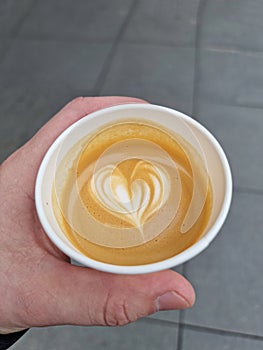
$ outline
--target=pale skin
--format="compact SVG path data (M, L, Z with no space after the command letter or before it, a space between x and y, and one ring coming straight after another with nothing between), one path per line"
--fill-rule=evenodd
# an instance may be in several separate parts
M83 267L74 266L69 263L69 259L54 246L48 238L42 228L36 214L34 196L34 189L37 172L44 155L49 147L59 134L77 120L94 111L117 104L144 102L140 100L126 97L80 97L69 103L46 124L39 131L35 136L13 154L1 165L0 178L0 328L9 332L24 328L67 324L88 326L95 325L124 325L160 310L183 309L192 306L195 300L195 294L192 286L182 275L170 270L144 275L117 275L106 273Z

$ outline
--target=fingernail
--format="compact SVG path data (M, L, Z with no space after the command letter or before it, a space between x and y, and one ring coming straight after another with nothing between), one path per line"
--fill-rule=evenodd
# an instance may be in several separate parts
M176 309L182 309L189 308L191 305L185 298L174 291L170 291L160 296L156 299L156 305L157 311L171 310Z

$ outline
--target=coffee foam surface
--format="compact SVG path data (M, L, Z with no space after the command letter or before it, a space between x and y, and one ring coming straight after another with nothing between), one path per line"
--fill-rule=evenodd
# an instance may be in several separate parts
M127 248L142 245L163 234L169 226L175 226L180 229L180 234L186 234L200 217L206 201L209 179L200 157L188 143L178 135L173 135L152 124L127 121L116 124L99 131L96 136L82 141L73 147L71 154L79 154L70 162L67 156L61 163L56 175L55 184L56 199L68 227L82 238L97 245L113 248ZM68 169L65 184L61 185L62 178L65 178L65 164L72 165Z

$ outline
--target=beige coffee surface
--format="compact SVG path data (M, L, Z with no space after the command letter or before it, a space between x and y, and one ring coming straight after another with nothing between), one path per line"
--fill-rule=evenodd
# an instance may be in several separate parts
M133 120L114 124L99 131L96 135L83 140L73 148L61 163L57 173L53 195L55 212L59 223L63 231L75 247L89 257L99 261L122 265L136 265L156 262L176 255L196 242L203 234L211 213L212 199L212 192L209 178L202 158L182 137L168 132L158 125Z

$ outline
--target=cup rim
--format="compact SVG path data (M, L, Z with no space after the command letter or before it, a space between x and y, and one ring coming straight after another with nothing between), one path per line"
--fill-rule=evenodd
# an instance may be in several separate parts
M177 266L193 258L202 252L213 240L219 232L228 214L231 204L233 187L231 171L229 163L221 145L213 135L201 124L187 115L174 109L157 105L140 103L129 103L127 104L121 104L99 110L85 116L70 126L61 133L51 145L45 155L40 165L36 180L35 189L35 201L37 213L41 224L45 232L53 243L64 253L71 258L85 266L106 272L120 274L141 274L154 272L163 270ZM224 201L220 213L206 235L184 251L170 258L157 262L148 264L127 266L125 265L117 265L101 262L83 255L82 253L71 248L62 241L54 231L49 223L45 213L42 197L42 185L47 165L56 149L71 132L85 123L87 119L96 118L108 111L113 112L118 110L137 109L141 108L171 113L182 118L194 126L207 137L216 150L224 169L225 181L225 186Z

